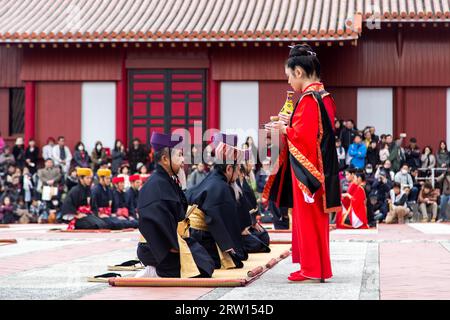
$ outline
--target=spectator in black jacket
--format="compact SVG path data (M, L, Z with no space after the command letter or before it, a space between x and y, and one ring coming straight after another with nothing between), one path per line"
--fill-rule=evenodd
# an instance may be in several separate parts
M369 130L371 134L371 141L376 141L374 142L378 143L379 139L378 135L375 134L375 129L376 131L375 126L374 128L373 126L369 128Z
M71 168L67 177L65 180L65 184L67 188L67 193L75 186L78 184L78 177L76 172L76 168Z
M376 202L373 207L379 207L378 212L379 213L373 212L377 214L375 214L374 219L380 221L385 220L388 210L387 201L386 201L392 185L392 183L387 177L385 172L381 171L379 174L379 179L376 180L372 186L370 197L376 197Z
M16 163L17 166L22 169L25 165L25 151L23 139L22 137L18 137L12 151L12 153L14 156Z
M410 168L420 168L421 166L421 151L417 144L417 142L416 138L412 137L410 140L410 144L409 145L405 150L406 161Z
M371 192L372 188L373 185L376 180L375 176L375 172L372 165L369 162L365 167L366 185L365 190L369 193Z
M367 211L368 223L370 227L375 227L376 223L375 216L381 213L381 210L385 209L384 208L384 204L378 201L378 199L376 195L374 195L370 194L367 201Z
M349 147L353 142L356 134L356 131L354 127L354 121L350 119L345 122L345 127L341 130L340 137L339 137L341 141L342 145L347 152Z
M36 143L34 139L29 139L29 144L25 151L25 162L27 167L32 175L37 172L38 161L39 157L39 149L36 145Z
M366 164L371 164L372 168L375 168L380 162L379 150L377 146L377 142L372 140L369 145L367 150L366 157Z
M127 156L126 153L125 147L122 142L121 140L116 140L112 152L112 163L111 167L113 174L117 174L118 171L123 162L125 161Z
M140 163L147 164L148 160L148 153L144 145L142 145L140 139L136 138L132 140L132 145L129 150L128 155L128 160L130 164L131 172L134 173L137 171L137 164Z

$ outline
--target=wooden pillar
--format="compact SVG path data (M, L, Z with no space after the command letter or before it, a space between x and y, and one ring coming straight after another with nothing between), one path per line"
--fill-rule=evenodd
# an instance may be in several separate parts
M209 93L208 91L209 97L207 121L207 129L219 129L220 123L220 82L212 79L212 73L211 68L208 71Z
M35 94L35 82L25 82L25 115L24 128L25 144L27 144L30 139L34 138L36 133L35 128L36 117Z
M121 80L117 81L116 88L116 139L120 139L124 144L126 148L128 146L127 127L128 112L127 103L127 74L125 66L125 54L122 61L121 74Z

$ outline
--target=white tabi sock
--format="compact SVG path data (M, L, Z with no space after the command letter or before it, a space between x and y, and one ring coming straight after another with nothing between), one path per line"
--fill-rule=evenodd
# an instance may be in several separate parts
M138 272L135 276L135 278L159 278L159 277L156 272L156 268L152 266L146 266L146 267Z

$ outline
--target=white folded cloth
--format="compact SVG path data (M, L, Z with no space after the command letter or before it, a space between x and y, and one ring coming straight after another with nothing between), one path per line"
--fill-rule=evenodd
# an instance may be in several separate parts
M303 192L305 202L308 203L312 203L316 202L314 200L314 195L316 194L311 195L313 196L311 198L307 193Z

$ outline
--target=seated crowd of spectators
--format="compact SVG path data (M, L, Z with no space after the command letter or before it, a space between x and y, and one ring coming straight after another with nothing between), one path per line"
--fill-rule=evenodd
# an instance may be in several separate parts
M440 141L437 152L433 153L432 146L419 147L417 139L412 137L406 142L406 134L402 134L396 139L390 134L375 135L375 127L367 127L360 131L356 129L353 120L341 121L335 120L336 146L341 174L341 186L342 192L346 192L353 171L364 173L368 220L370 225L374 226L378 222L394 223L406 221L435 222L447 222L447 205L450 198L450 155L445 141ZM392 219L392 217L401 217L401 219Z
M17 138L13 147L7 145L0 136L0 223L44 223L69 222L61 214L62 202L67 194L78 182L76 167L91 168L96 172L101 168L110 168L115 175L124 177L126 191L130 188L131 184L128 178L133 173L138 173L144 181L153 167L152 155L138 139L134 139L130 148L126 150L122 142L117 140L112 150L104 147L100 141L96 142L94 149L89 154L82 142L77 143L73 151L65 143L65 138L61 136L56 139L49 138L46 145L41 149L37 146L35 141L31 139L25 148L23 137ZM97 177L93 178L98 181Z

